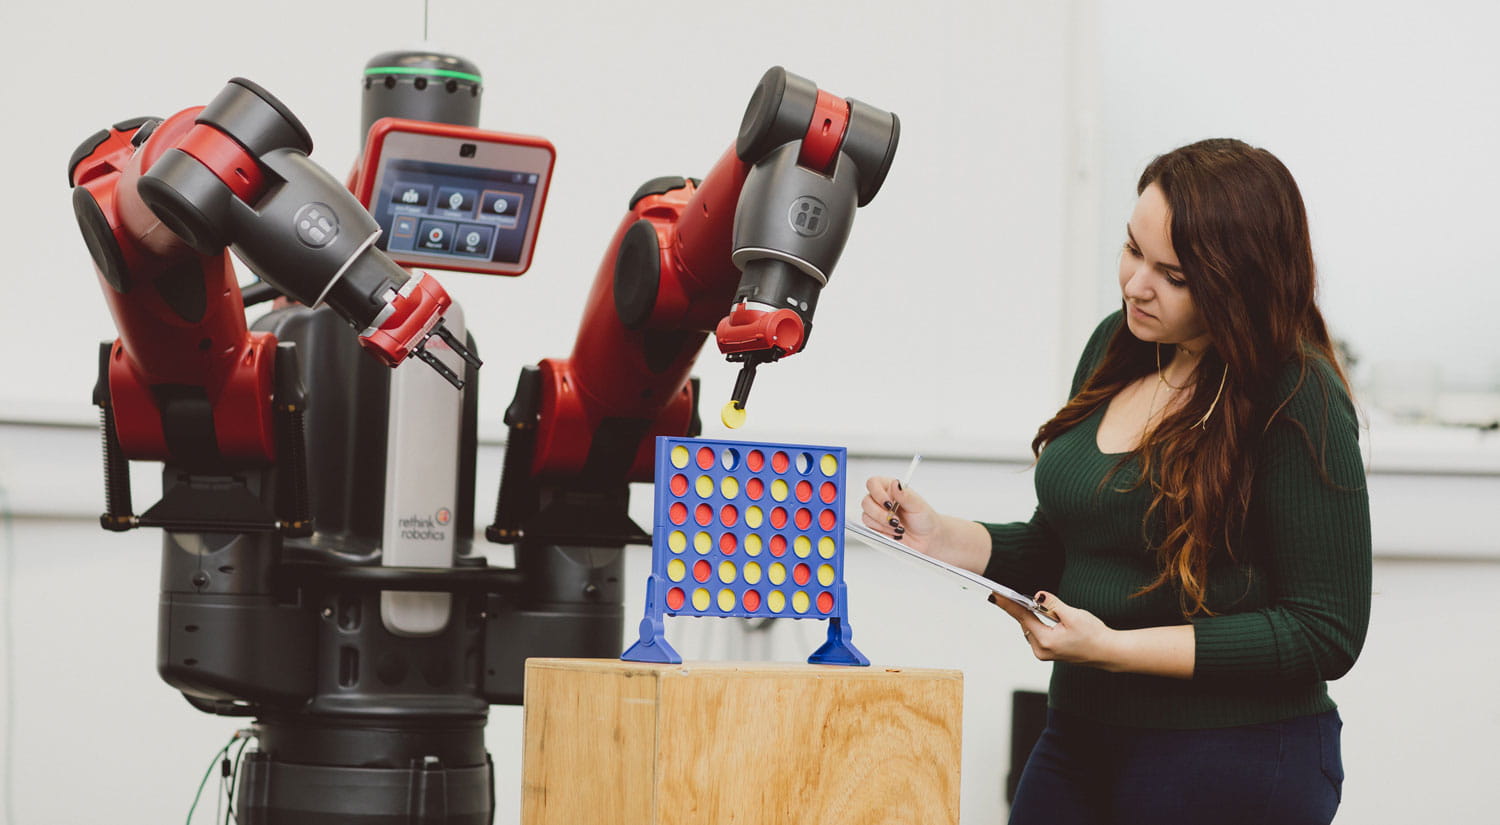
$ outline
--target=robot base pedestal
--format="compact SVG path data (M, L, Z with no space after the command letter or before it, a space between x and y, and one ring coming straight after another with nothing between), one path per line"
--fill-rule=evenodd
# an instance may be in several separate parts
M610 660L534 659L527 661L522 825L558 825L582 822L621 825L735 822L739 825L812 825L904 822L957 823L959 811L962 696L962 673L950 670L840 667L800 664L704 662L668 665Z

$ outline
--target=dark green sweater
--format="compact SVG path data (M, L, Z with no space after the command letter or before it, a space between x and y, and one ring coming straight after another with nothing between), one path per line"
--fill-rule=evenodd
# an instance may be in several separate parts
M1049 703L1054 708L1104 723L1157 728L1202 728L1253 724L1332 710L1325 683L1350 669L1366 637L1371 595L1371 542L1367 492L1352 403L1329 364L1313 358L1306 379L1258 444L1253 494L1245 531L1234 540L1235 561L1216 555L1209 574L1208 605L1216 616L1195 618L1195 673L1190 680L1109 672L1081 665L1054 663ZM1139 462L1131 457L1108 484L1100 485L1122 456L1099 452L1096 438L1103 408L1044 447L1034 470L1038 507L1030 522L985 525L992 537L992 556L984 575L1028 593L1045 588L1117 629L1183 624L1176 591L1169 587L1132 597L1157 577L1160 563L1143 536L1143 517L1151 496L1147 484L1125 492L1139 476ZM1095 368L1123 316L1115 312L1098 327L1080 361L1071 390L1076 393ZM1292 394L1300 369L1292 363L1283 376L1276 398ZM1309 442L1320 450L1322 467L1308 447ZM1288 418L1306 428L1305 437Z

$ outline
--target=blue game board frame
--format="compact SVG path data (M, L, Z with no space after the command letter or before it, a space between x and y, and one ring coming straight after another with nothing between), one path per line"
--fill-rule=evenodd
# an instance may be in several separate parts
M827 641L809 656L809 663L865 666L870 661L852 645L844 577L844 522L847 452L843 447L693 438L658 437L656 445L652 560L639 639L621 655L621 660L680 664L682 658L665 639L665 616L819 619L828 621Z

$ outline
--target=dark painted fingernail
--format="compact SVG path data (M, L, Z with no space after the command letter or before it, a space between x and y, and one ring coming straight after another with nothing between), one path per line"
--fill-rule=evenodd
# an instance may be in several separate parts
M892 501L888 501L883 504L887 510L894 510L895 505Z
M895 528L895 532L897 536L903 535L905 531L905 528L899 526Z
M899 527L900 523L898 519L893 517L888 519L888 523L893 527Z
M1039 604L1044 604L1046 599L1045 593L1038 593L1034 600Z
M896 482L896 486L898 490L904 490L904 487L901 481L897 480Z

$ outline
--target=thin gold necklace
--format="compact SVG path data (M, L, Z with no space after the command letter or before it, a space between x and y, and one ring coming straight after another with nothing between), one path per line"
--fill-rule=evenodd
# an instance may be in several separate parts
M1195 428L1203 428L1221 400L1226 383L1228 366L1226 361L1221 376L1221 380L1214 398L1205 414L1192 426ZM1175 391L1186 388L1188 384L1178 386L1172 384L1165 379L1160 357L1160 343L1155 346L1156 354L1158 381ZM1154 406L1157 391L1153 389L1153 394L1148 411L1148 428L1150 422L1151 410Z
M1160 343L1158 342L1155 347L1156 353L1156 358L1157 374L1160 382L1165 385L1174 390L1180 390L1184 389L1189 385L1186 383L1180 386L1171 384L1165 377L1160 355Z

